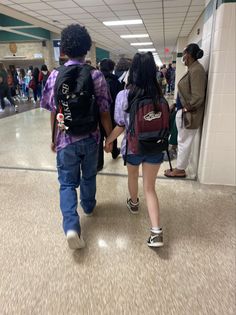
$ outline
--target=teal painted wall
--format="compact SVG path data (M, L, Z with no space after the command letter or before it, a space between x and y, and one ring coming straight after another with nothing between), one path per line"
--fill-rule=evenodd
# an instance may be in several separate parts
M10 32L4 31L0 31L0 42L11 41L37 41L37 39L26 36L24 36L24 32L26 34L33 35L41 37L46 40L50 40L50 31L47 30L39 27L35 28L34 28L32 24L32 28L23 29L17 29L17 31L22 32L22 35L16 34ZM2 14L0 14L0 26L14 28L14 26L31 26L31 24L13 18Z
M38 39L26 36L22 33L22 35L20 35L13 33L4 31L0 31L0 42L20 41L43 41ZM30 33L29 29L25 29L24 31L25 33L34 35L39 36L45 39L50 39L50 32L46 30L42 29L42 31L38 29L31 29L35 31L31 32Z
M17 31L18 31L31 35L29 34L37 36L42 37L45 39L50 39L50 31L47 30L42 28L29 28L25 29L17 29Z
M3 26L10 26L8 27L17 26L28 26L32 24L30 24L17 19L1 14L0 15L0 25Z
M0 42L10 42L15 41L13 42L18 41L28 41L33 40L33 39L27 36L19 35L12 33L4 31L0 31ZM35 38L34 41L37 41Z
M98 62L105 58L109 58L110 56L110 52L104 49L97 47L96 48L96 61Z

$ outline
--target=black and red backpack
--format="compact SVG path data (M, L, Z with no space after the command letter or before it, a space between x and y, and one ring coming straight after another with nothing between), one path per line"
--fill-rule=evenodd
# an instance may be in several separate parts
M169 128L170 116L170 112L168 103L165 98L161 98L156 106L155 106L151 97L144 96L142 97L134 98L131 103L129 114L129 125L127 133L126 156L128 151L130 151L134 154L145 155L149 156L158 154L166 151L169 159L168 145L168 141L170 133Z

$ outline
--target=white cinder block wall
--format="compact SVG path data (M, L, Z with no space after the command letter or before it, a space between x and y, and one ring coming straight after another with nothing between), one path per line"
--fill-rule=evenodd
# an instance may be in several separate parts
M236 68L235 61L236 56L235 43L236 39L235 32L236 26L235 22L236 18L236 2L232 3L224 3L219 6L215 13L215 17L210 55L210 64L208 78L208 85L206 109L203 127L198 173L198 177L201 183L209 184L236 185L235 152L235 86L236 88L235 73ZM208 40L211 38L210 22L209 18L209 30L207 27L203 35L203 44L205 41L205 49L207 50L209 44Z

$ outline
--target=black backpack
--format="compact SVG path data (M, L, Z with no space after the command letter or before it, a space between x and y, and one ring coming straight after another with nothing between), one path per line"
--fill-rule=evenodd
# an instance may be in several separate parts
M43 76L42 83L43 87L44 87L46 83L49 76L49 72L47 72L46 76L43 72L42 74Z
M66 127L66 132L71 135L76 136L84 135L96 131L98 125L99 109L96 102L93 80L91 76L91 70L95 69L89 65L85 64L86 65L78 65L62 66L57 69L59 73L56 80L54 89L55 97L55 101L57 108L56 114L61 112L64 116L64 124ZM53 136L53 140L55 131L54 129Z
M123 89L122 85L117 78L113 75L111 76L105 76L105 77L112 100L112 103L110 105L110 112L112 121L114 120L114 116L115 102L117 94Z

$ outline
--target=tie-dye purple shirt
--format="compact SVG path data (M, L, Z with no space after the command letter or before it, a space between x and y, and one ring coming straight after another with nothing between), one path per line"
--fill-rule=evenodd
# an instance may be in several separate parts
M94 84L94 89L97 102L100 112L109 112L109 107L110 99L106 81L103 75L100 71L96 70L92 70L91 73ZM57 76L59 72L57 70L53 70L48 78L44 88L42 97L40 105L41 108L48 110L55 113L56 111L56 106L54 98L54 88ZM56 138L56 150L58 151L64 148L68 145L75 142L86 138L90 136L90 134L78 137L72 136L58 130ZM96 140L99 144L100 137L99 126L96 131L91 134ZM66 66L78 64L82 64L81 62L75 61L70 60L64 64Z

